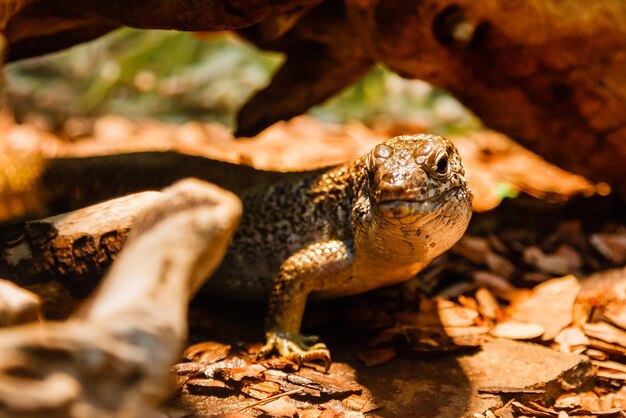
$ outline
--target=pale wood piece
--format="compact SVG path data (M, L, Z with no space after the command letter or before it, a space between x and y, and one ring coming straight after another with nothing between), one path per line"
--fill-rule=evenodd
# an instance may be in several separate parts
M66 322L48 322L41 325L26 325L0 331L0 417L134 417L147 416L151 408L167 395L169 369L180 354L187 332L186 314L188 301L214 270L224 255L241 213L241 204L235 196L212 185L196 180L185 180L165 189L153 205L137 219L126 246L100 288L88 304Z

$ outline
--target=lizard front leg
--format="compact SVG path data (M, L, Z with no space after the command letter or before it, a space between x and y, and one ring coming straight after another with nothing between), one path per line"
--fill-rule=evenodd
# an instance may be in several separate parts
M350 249L344 242L337 240L333 240L313 244L289 257L281 266L275 279L274 286L269 302L269 307L266 319L266 343L259 353L259 357L264 357L275 349L283 357L296 361L299 368L304 361L321 360L324 364L327 370L331 363L330 353L326 346L322 343L315 344L317 337L307 337L300 335L301 323L308 295L312 292L326 290L344 283L351 278L352 253Z

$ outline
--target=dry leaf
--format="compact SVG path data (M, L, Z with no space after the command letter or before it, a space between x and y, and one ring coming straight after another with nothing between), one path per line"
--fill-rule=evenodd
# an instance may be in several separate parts
M543 326L545 330L542 340L550 340L556 337L561 330L572 323L573 307L575 300L580 288L578 281L574 276L570 275L564 277L550 280L535 287L529 297L513 303L509 310L510 314L510 319L514 321L538 324Z
M227 357L229 352L230 352L231 346L215 342L210 341L206 342L201 342L188 347L183 353L183 357L190 361L198 363L212 364L221 360Z

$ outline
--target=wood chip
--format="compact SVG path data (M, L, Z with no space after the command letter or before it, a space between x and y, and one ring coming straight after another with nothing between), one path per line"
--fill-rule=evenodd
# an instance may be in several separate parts
M581 399L580 395L568 393L558 397L553 406L557 409L572 409L581 406Z
M609 343L614 343L626 348L626 332L605 322L596 322L592 323L583 324L583 329L586 335Z
M600 409L600 404L599 397L593 392L589 391L580 394L581 400L581 409L588 411L594 411Z
M190 362L185 362L177 364L172 367L172 371L176 374L180 376L199 376L204 375L206 369L206 365L198 363Z
M527 323L512 321L505 321L497 324L490 332L490 334L496 337L517 340L528 340L538 338L544 334L545 330L543 326L539 324Z
M570 352L575 348L587 346L589 345L589 340L581 329L576 327L569 327L562 330L555 338L555 342L559 344L561 351L566 352Z
M298 411L297 407L286 397L282 397L275 400L262 405L255 406L254 408L262 411L272 417L292 417L296 415Z
M276 370L267 370L262 374L265 380L279 384L282 391L286 391L288 392L296 390L300 390L310 396L317 397L321 397L321 391L313 388L303 386L289 382L287 380L288 373L282 371Z
M346 398L341 401L343 405L352 410L362 413L367 413L379 408L380 408L380 405L376 404L371 398L359 395L353 394Z
M590 348L588 348L584 353L586 356L593 360L597 360L602 361L606 360L609 358L608 354L602 351Z
M258 399L265 399L269 397L277 394L281 392L280 384L274 382L265 381L249 385L243 387L241 391L247 395L253 398Z
M195 394L200 395L223 396L227 396L232 394L234 389L233 387L221 381L212 379L191 379L186 382L186 387L189 392Z
M543 389L521 388L509 387L489 386L491 387L482 387L478 388L478 392L482 393L495 394L544 394L546 391Z
M626 373L626 364L616 362L612 361L602 361L592 360L592 364L600 368Z
M476 321L478 317L478 313L476 310L465 308L447 300L439 299L437 301L437 305L439 316L441 323L444 327L468 327L476 324Z
M603 308L602 313L603 317L611 323L621 328L622 329L626 329L626 298L618 301L612 301L606 304Z
M358 351L356 355L358 359L364 363L367 367L371 367L383 364L388 362L396 356L396 352L393 348L389 347L382 347L378 348L370 348Z
M324 374L307 370L301 370L293 374L288 374L286 378L288 382L298 385L318 390L323 394L332 395L347 395L353 393L361 393L362 389L356 385L343 382Z
M515 410L524 414L528 414L532 416L545 418L558 417L558 413L554 412L555 413L545 412L533 407L528 406L514 400L511 404Z
M490 319L495 320L498 316L500 309L499 304L495 296L488 289L484 287L480 287L475 293L475 297L478 303L480 311L484 316Z

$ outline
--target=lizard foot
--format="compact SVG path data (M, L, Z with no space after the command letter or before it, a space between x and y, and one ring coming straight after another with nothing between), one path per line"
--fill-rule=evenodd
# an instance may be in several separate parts
M303 336L299 334L294 334L271 332L266 333L266 343L258 353L257 358L261 358L265 357L275 350L284 358L297 362L297 369L300 369L304 362L313 361L320 361L323 363L325 372L327 372L331 363L331 357L330 352L324 343L316 343L319 337L313 336Z

